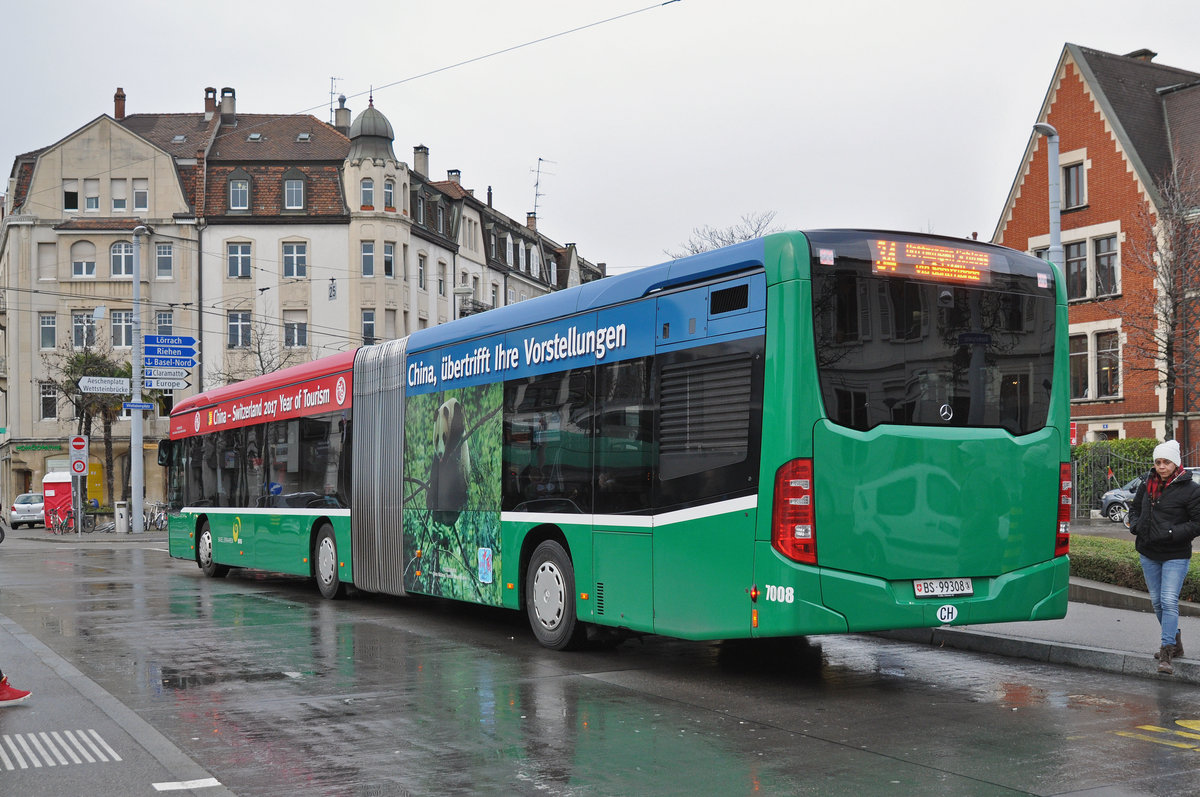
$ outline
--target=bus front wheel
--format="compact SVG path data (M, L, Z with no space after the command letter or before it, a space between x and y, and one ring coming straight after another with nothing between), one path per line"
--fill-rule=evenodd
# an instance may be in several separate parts
M336 541L332 527L326 524L321 526L317 536L315 547L315 575L318 587L323 597L332 600L340 598L345 592L345 585L340 582Z
M532 630L539 643L552 650L563 650L578 646L586 636L585 626L577 620L575 601L575 583L573 569L569 556L559 543L553 540L546 540L537 546L530 560L526 575L526 609Z
M222 578L228 574L229 570L228 566L218 564L214 561L213 552L213 538L208 521L202 523L197 538L197 562L206 576L213 578Z

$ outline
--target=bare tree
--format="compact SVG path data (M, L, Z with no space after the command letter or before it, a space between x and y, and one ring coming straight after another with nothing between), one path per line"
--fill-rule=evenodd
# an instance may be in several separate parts
M231 384L257 376L271 373L307 361L307 348L284 346L273 332L264 323L258 322L251 326L248 346L225 349L222 367L206 369L206 387L211 388Z
M1125 255L1127 264L1150 273L1154 290L1149 313L1125 314L1123 323L1129 328L1127 351L1133 355L1131 369L1152 372L1165 391L1165 437L1173 438L1177 406L1181 400L1185 413L1189 405L1188 394L1196 389L1200 374L1200 352L1194 339L1200 322L1200 173L1195 164L1177 160L1176 168L1157 183L1159 201L1154 208L1144 204L1135 219L1132 239L1138 241Z
M706 225L694 228L692 236L681 244L682 250L663 250L667 256L676 259L764 236L781 230L777 227L771 227L776 215L775 211L745 213L738 222L728 227L716 228Z

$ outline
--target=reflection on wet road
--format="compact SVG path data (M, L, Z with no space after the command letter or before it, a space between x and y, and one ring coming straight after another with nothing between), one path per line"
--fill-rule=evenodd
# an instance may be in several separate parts
M757 643L691 643L648 637L616 648L563 655L539 648L519 615L449 603L368 596L337 603L323 602L303 579L237 573L216 582L159 551L128 545L73 547L29 543L5 548L0 571L0 610L140 715L234 792L245 795L608 794L1059 794L1111 786L1121 793L1192 794L1200 778L1200 696L1188 685L1152 682L861 637L833 637Z

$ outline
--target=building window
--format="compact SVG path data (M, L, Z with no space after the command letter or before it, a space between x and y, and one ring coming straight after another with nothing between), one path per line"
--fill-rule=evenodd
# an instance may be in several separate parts
M249 210L249 181L245 179L235 179L229 181L229 210Z
M1112 236L1094 239L1095 261L1095 296L1110 296L1118 293L1117 250L1117 237Z
M418 193L417 196L416 212L415 221L419 224L423 226L425 225L425 200L424 196Z
M394 257L395 243L385 242L383 246L383 271L386 278L394 278Z
M304 209L304 184L302 180L298 179L289 179L285 181L285 209L294 210Z
M112 179L110 182L110 187L112 206L113 213L124 213L127 209L127 181L124 179Z
M132 277L133 273L133 247L131 243L125 242L119 242L112 245L110 250L111 256L111 269L113 277Z
M84 179L85 210L92 211L98 212L100 210L99 179Z
M362 310L362 335L364 344L368 345L376 342L375 333L375 310Z
M439 263L438 269L437 292L439 296L446 296L446 265L443 263Z
M441 234L445 234L445 214L444 207L439 203L436 208L437 231Z
M384 187L384 203L385 209L394 210L394 182L390 180L385 180Z
M283 310L284 334L284 346L290 348L303 348L308 346L307 333L307 310Z
M133 311L112 311L111 316L112 342L113 348L131 348L133 344Z
M374 186L372 178L363 178L361 182L361 204L364 209L373 209L374 203Z
M53 349L57 345L56 340L56 316L53 314L39 314L40 340L40 349Z
M40 415L41 420L53 420L57 419L57 407L58 391L56 385L51 382L42 382L40 385L40 406L41 410Z
M92 312L72 312L72 341L75 349L82 349L88 346L95 345L95 324Z
M1067 289L1068 299L1080 299L1087 298L1087 249L1086 242L1074 242L1066 244L1064 248L1065 254Z
M78 179L63 180L63 206L64 212L77 212L79 209Z
M306 278L307 274L306 260L307 256L307 243L283 243L283 277L288 278Z
M170 279L173 275L173 245L170 243L156 243L156 276L161 279Z
M426 290L426 256L423 254L418 254L417 287L421 290Z
M251 315L249 311L234 311L228 313L228 329L227 348L233 349L238 348L249 348L251 344Z
M374 277L375 273L374 268L374 242L370 241L363 241L361 244L361 268L363 277Z
M92 243L85 241L79 241L71 245L72 276L76 278L85 277L94 278L96 274L95 247Z
M164 335L168 336L173 335L173 311L158 311L155 316L155 326L157 335Z
M1069 363L1071 400L1103 399L1117 397L1121 394L1120 371L1119 331L1110 328L1086 329L1091 324L1085 324L1082 331L1077 328L1069 338Z
M1083 206L1086 201L1086 194L1084 182L1084 163L1075 163L1062 168L1063 186L1063 196L1064 210Z
M247 243L231 243L227 245L228 277L242 279L251 277L251 245Z
M135 178L133 181L133 198L135 211L144 211L148 210L148 179Z
M491 284L491 307L495 308L499 306L499 286L496 284Z
M1095 380L1098 398L1114 397L1120 394L1119 350L1118 333L1114 331L1096 333L1096 367Z

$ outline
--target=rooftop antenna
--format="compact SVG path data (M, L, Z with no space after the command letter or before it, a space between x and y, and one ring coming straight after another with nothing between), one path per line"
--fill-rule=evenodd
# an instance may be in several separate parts
M536 218L538 211L539 199L546 194L540 192L540 182L543 171L542 170L543 163L557 163L539 157L536 168L529 171L536 173L535 182L535 191L533 207L533 213ZM555 173L546 172L547 175L552 175Z
M330 94L329 117L329 123L332 125L334 121L334 103L336 95L336 81L342 79L342 78L330 76Z

